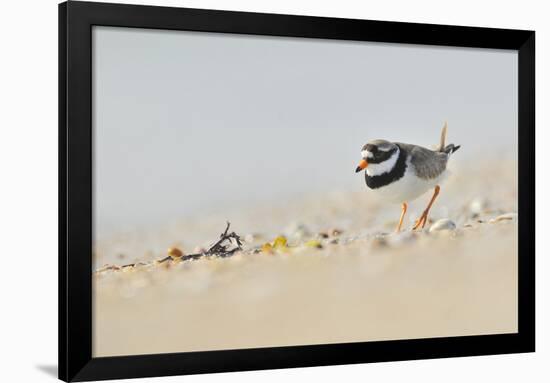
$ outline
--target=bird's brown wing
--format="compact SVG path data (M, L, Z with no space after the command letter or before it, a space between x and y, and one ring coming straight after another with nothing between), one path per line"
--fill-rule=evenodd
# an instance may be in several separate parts
M419 146L407 144L399 144L406 148L410 155L410 160L416 175L420 178L428 180L435 178L442 174L445 171L448 159L447 153L432 150Z

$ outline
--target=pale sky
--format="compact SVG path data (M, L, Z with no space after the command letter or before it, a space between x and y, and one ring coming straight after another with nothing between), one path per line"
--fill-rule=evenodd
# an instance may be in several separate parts
M437 142L444 120L449 124L448 141L461 145L462 158L475 160L486 153L517 153L517 55L515 51L255 36L105 27L93 27L93 91L94 229L98 237L139 227L175 221L198 213L220 211L228 207L241 207L304 194L364 188L364 181L354 173L361 146L369 140L379 138L428 146Z

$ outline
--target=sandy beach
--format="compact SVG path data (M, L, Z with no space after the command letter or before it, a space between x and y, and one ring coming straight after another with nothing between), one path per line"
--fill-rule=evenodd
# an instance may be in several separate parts
M442 192L432 210L430 221L424 230L415 232L409 230L429 199L428 194L411 203L403 232L393 233L401 208L376 200L366 191L336 191L303 196L248 208L228 209L218 214L184 219L180 222L152 229L141 229L103 239L95 244L93 279L94 287L94 356L104 356L348 342L517 332L517 165L515 161L489 160L452 169L453 174L442 186ZM206 256L196 260L157 262L167 256L167 249L176 247L186 254L201 252L215 242L225 227L227 220L243 241L243 249L228 257Z

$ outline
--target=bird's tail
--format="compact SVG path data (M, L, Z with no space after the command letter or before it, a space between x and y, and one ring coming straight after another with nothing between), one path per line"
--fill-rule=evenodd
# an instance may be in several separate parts
M456 151L460 148L460 144L455 146L454 144L445 145L446 141L447 129L447 122L445 122L444 126L442 129L440 137L440 143L438 149L439 152L444 152L450 155L450 154L455 152Z
M459 145L450 144L446 146L442 151L450 155L451 154L458 150L461 146Z

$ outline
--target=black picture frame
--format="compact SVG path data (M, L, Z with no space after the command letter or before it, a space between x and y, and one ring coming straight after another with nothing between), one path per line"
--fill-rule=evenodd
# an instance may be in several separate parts
M535 31L484 28L270 14L70 1L59 4L59 378L66 381L80 381L282 368L496 354L531 352L535 350L535 37ZM91 64L92 60L91 33L93 25L125 27L349 40L517 50L518 54L519 239L518 246L518 333L510 334L470 336L285 347L92 358L92 91Z

